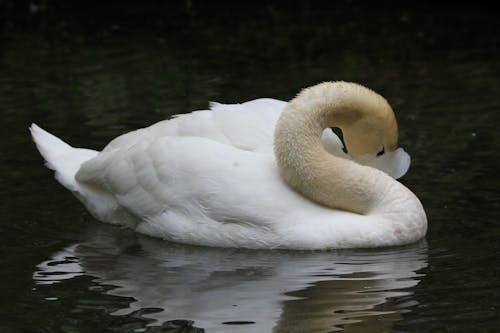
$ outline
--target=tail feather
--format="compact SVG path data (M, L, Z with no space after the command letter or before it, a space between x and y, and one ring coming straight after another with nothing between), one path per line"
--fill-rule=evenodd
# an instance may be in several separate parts
M46 161L46 166L55 171L55 177L63 186L72 191L79 191L79 185L75 179L75 175L82 163L96 156L98 152L93 150L77 148L72 147L53 135L44 130L35 124L32 124L30 128L29 127L33 139L40 153Z
M133 228L137 225L139 220L125 208L120 206L113 195L104 189L97 186L78 182L74 177L83 163L96 156L99 152L92 150L72 147L53 135L44 130L35 124L31 124L30 131L33 139L38 149L43 157L46 161L46 166L55 171L55 177L59 182L73 193L86 207L90 213L100 220L106 222L114 224L126 225Z

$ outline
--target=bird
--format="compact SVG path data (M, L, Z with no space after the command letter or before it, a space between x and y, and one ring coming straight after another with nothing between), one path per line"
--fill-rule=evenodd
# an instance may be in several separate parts
M212 103L209 109L176 116L117 137L100 151L73 147L33 123L30 127L31 135L48 168L54 170L56 180L73 193L96 219L169 241L202 246L263 249L311 250L397 246L416 242L425 237L427 226L426 212L417 196L396 179L406 174L411 158L398 144L398 124L392 108L384 97L361 84L342 81L328 81L303 89L289 102L266 98L258 99L239 104ZM338 128L342 131L344 144L331 129Z

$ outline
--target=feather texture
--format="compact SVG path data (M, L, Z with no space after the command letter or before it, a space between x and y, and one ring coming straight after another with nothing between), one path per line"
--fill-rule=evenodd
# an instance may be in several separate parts
M74 148L33 124L31 130L33 138L48 167L55 170L57 180L75 194L96 218L109 223L129 226L142 233L178 242L212 246L258 248L291 248L295 249L369 247L409 243L422 237L426 228L422 226L422 210L414 195L402 185L398 185L398 195L385 198L385 204L389 206L398 200L398 207L417 207L412 210L401 209L397 219L386 218L397 210L382 211L372 216L362 215L324 206L306 198L289 187L280 175L273 152L275 127L288 103L272 99L258 99L246 103L229 105L212 103L210 109L178 116L120 136L112 141L100 152ZM408 170L410 159L402 149L380 156L352 157L342 151L343 143L330 129L324 129L320 143L331 154L367 170L375 170L363 164L381 169L396 177L402 176Z

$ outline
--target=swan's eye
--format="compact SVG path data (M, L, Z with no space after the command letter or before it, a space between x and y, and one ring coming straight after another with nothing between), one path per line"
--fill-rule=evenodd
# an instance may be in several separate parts
M382 149L375 155L379 156L383 155L385 152L385 150L383 146Z

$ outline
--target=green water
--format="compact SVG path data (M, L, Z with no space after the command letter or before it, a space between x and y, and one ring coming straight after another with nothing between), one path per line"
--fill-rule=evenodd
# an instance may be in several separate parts
M371 6L348 2L320 6L308 1L295 5L260 3L240 9L228 3L209 6L190 1L177 6L86 7L81 4L74 9L60 4L35 14L18 13L3 23L0 38L0 115L2 120L0 177L0 332L244 332L496 332L500 329L499 312L500 196L499 159L500 91L500 25L494 11L487 8L419 5L405 8ZM400 180L420 198L428 214L429 230L425 241L405 248L319 252L253 251L211 249L171 244L98 223L52 178L31 141L26 127L33 121L75 146L99 149L118 134L154 123L173 114L206 108L208 101L239 102L261 97L291 99L301 88L326 80L358 81L384 95L396 111L400 129L400 145L413 156L411 170Z

